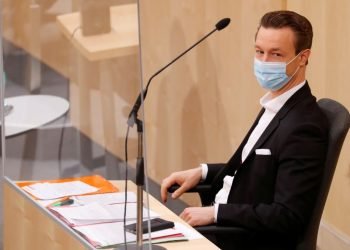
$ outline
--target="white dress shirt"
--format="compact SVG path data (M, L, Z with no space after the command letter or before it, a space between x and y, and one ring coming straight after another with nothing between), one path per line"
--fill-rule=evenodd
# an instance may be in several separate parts
M252 132L247 141L242 151L242 164L246 159L246 158L256 143L271 121L278 112L292 95L305 85L305 81L287 91L281 95L271 99L270 92L266 93L260 100L260 104L265 110L264 114L261 117L257 125ZM214 206L215 208L215 215L214 213L215 222L217 221L218 205L221 204L226 204L230 191L234 177L228 175L223 178L223 186L221 190L216 194ZM208 166L205 164L201 164L202 170L202 179L205 180L208 170Z

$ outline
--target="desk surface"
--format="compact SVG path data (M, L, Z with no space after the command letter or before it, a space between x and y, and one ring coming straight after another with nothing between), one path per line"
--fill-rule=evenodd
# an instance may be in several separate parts
M104 34L89 36L83 36L81 28L80 14L79 12L61 15L57 17L57 22L59 27L62 32L85 57L92 61L98 60L102 60L120 56L123 56L137 53L138 49L138 25L137 4L124 4L126 5L113 6L110 8L111 24L111 32Z
M54 120L58 118L68 111L69 105L68 101L60 97L47 95L24 95L13 97L5 98L5 105L11 105L12 109L9 114L5 118L5 136L10 136L25 132L33 128L37 128Z
M39 205L15 184L7 178L5 178L4 195L4 245L6 250L37 249L73 250L86 249L81 238L64 224ZM164 243L160 245L168 249L190 250L197 249L206 250L219 249L204 237L203 238L182 242ZM164 218L185 224L190 230L194 230L171 211L153 197L149 195L150 208L161 215ZM124 181L113 181L113 184L117 185L121 191L124 187ZM136 186L131 182L128 183L129 191L136 191Z

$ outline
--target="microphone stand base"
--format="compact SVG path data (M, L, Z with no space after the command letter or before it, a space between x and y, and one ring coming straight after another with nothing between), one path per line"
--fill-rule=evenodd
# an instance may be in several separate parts
M115 248L115 250L144 250L149 249L149 244L147 243L145 243L141 245L143 246L139 246L136 244L127 244L125 247L125 245ZM152 250L166 250L166 248L161 246L152 244Z

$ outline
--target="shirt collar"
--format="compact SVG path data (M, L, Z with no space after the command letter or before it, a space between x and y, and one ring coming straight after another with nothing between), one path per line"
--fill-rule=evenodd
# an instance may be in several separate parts
M263 108L268 111L273 113L277 113L283 106L292 95L305 85L306 81L306 80L292 88L284 93L272 99L269 92L264 95L264 96L260 98L260 103Z

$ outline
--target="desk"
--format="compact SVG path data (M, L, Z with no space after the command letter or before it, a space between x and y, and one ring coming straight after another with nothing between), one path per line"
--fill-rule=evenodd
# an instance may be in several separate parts
M10 136L25 132L32 129L37 128L54 120L66 113L69 107L68 101L60 97L47 95L24 95L20 96L5 98L5 105L11 105L13 108L9 114L5 118L5 136Z
M4 181L4 249L9 250L47 249L64 250L95 249L81 237L70 228L51 214L45 209L41 207L27 194L15 185L16 184L5 176ZM205 250L218 249L215 245L203 237L204 238L183 242L178 242L159 244L168 249L190 250L197 249ZM176 215L150 195L150 205L151 209L158 213L164 218L186 224ZM124 187L124 181L113 181L122 191ZM130 181L128 185L130 191L136 191L136 186Z
M80 28L80 14L79 12L61 15L57 17L57 22L59 27L62 32L85 57L92 61L103 60L126 55L136 54L138 49L138 25L137 4L124 4L126 5L113 6L110 8L111 18L111 32L104 34L89 36L83 36Z

